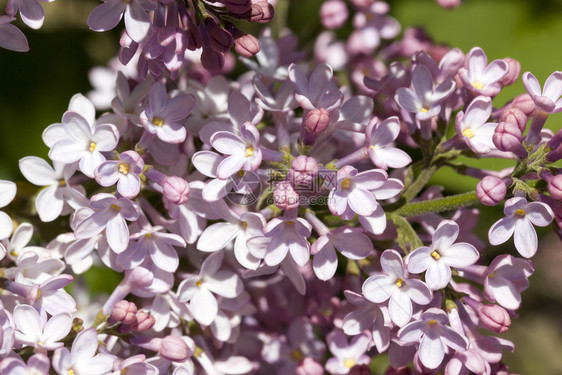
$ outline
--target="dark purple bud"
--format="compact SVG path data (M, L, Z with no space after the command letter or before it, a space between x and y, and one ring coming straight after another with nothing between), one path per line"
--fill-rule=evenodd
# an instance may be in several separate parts
M321 7L320 12L321 21L324 26L329 29L337 29L341 27L346 21L349 15L347 7L344 1L340 0L328 0L323 3Z
M211 18L205 18L205 26L209 34L209 43L210 47L216 51L221 53L225 53L229 51L234 45L234 41L232 35L227 31L223 29Z
M235 14L242 14L246 12L250 9L252 4L251 0L222 0L222 3L225 4L226 8L231 12Z
M559 129L556 133L548 142L548 146L550 149L554 149L558 147L562 144L562 129Z
M308 113L303 120L304 125L307 133L317 135L324 131L328 127L330 120L330 115L328 111L323 108L318 109L314 109L309 112Z
M202 66L210 72L210 73L215 74L220 72L224 66L225 61L224 54L216 51L211 48L207 47L202 47L201 62Z
M505 198L506 192L506 186L500 178L493 176L486 176L477 184L476 189L477 198L478 197L482 204L489 206L495 206Z
M164 181L162 185L164 197L173 204L180 205L187 202L190 191L190 187L188 182L181 178L176 176L172 176L164 179Z
M155 322L155 318L153 316L146 312L142 310L141 310L136 313L136 322L134 326L134 330L138 332L142 332L146 331L150 329L154 326Z
M124 324L133 324L136 320L137 307L134 303L125 300L121 300L115 304L112 311L109 319L113 322L120 322Z
M299 193L295 192L292 186L289 181L281 181L274 186L273 196L274 204L281 209L285 210L299 207Z
M560 174L550 178L548 182L548 190L552 198L557 200L562 201L562 174Z
M498 305L489 304L484 306L480 310L480 318L483 325L488 329L494 332L501 333L507 331L511 323L511 320L508 312L502 307Z
M161 344L159 352L161 356L171 361L178 362L182 362L186 360L189 355L189 349L187 345L180 337L174 336L167 336L162 339Z
M516 82L519 77L521 69L521 65L518 61L508 57L502 60L507 63L508 67L508 71L499 82L503 86L508 86Z
M512 107L508 107L502 111L500 117L500 121L504 122L508 122L517 124L522 133L525 130L528 118L526 114L518 108Z
M521 142L522 136L521 131L518 125L514 123L508 122L500 122L496 128L492 139L494 144L500 151L511 152L515 153L519 158L526 158L528 154Z

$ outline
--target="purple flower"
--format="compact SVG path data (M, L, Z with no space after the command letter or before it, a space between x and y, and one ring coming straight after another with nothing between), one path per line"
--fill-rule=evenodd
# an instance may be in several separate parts
M47 321L46 315L41 316L32 306L23 304L15 306L13 316L16 327L15 338L18 343L31 346L45 350L53 350L63 346L63 343L59 341L67 335L71 328L72 320L72 316L68 313L60 313L53 316Z
M27 366L22 359L14 357L5 357L0 363L0 373L5 374L11 374L22 375L26 374L43 375L49 375L50 361L46 354L38 353L32 356L28 359Z
M431 308L422 314L420 320L412 322L398 330L398 339L406 343L415 343L420 342L418 353L419 358L422 364L429 369L436 369L443 362L446 346L457 351L464 351L468 349L469 343L466 337L460 334L447 325L448 321L448 317L443 310L436 308Z
M457 223L451 220L444 220L439 225L433 235L431 247L424 246L416 249L407 256L406 260L408 271L414 273L419 273L426 271L425 278L428 285L431 289L436 290L443 288L448 284L451 279L451 267L460 268L465 268L475 263L479 258L479 253L473 245L464 242L454 243L459 234L459 227Z
M392 116L375 125L370 125L366 132L366 145L367 151L371 160L377 167L385 170L389 168L401 168L411 163L412 159L406 152L393 146L393 144L400 132L400 122L396 116Z
M311 226L309 222L302 218L298 217L292 217L283 216L274 218L268 222L265 228L265 237L272 239L265 249L265 253L259 254L254 253L253 255L259 258L263 258L267 266L274 266L280 264L289 253L298 266L304 266L309 260L309 256L310 244L307 240L311 233Z
M6 206L13 200L16 195L16 184L10 181L4 180L0 180L0 208ZM13 227L12 218L11 220L10 216L2 211L0 211L0 240L9 238L12 233Z
M523 84L538 110L548 113L556 113L562 111L562 100L559 99L562 95L562 72L558 71L554 71L547 79L542 90L540 84L535 76L529 72L525 72L522 76Z
M135 197L140 192L140 178L137 176L142 173L144 166L144 161L140 155L134 151L126 151L121 153L118 160L111 160L101 163L96 169L94 173L96 181L102 186L107 187L117 183L117 190L123 197L131 199Z
M504 243L514 234L514 243L517 250L521 255L527 258L533 257L537 251L538 243L537 235L533 225L544 227L548 225L554 218L554 213L550 207L546 204L541 202L533 202L527 203L526 199L522 197L515 197L506 201L504 207L504 213L506 216L492 225L488 233L490 244L497 245Z
M467 107L466 112L460 111L455 120L455 126L457 133L475 153L486 153L496 148L492 140L497 123L486 122L490 117L492 110L492 105L490 97L484 96L478 96Z
M515 310L519 308L521 301L521 292L529 287L528 277L534 272L534 266L530 261L523 259L516 258L510 255L499 255L490 263L484 284L484 292L488 300L498 303L507 309L511 310Z
M501 88L500 80L506 75L509 69L507 63L503 60L495 60L488 64L486 55L480 47L472 48L467 57L467 68L463 68L459 69L459 75L465 86L469 90L479 95L491 96L495 96L500 92Z
M295 97L300 106L304 109L309 111L315 109L320 109L322 108L331 113L333 111L338 109L343 104L343 95L332 78L333 74L331 67L325 64L318 65L311 74L308 80L304 73L297 65L293 64L289 68L289 77L295 86L296 92Z
M329 348L334 357L328 359L325 366L327 371L331 374L338 375L348 374L351 368L357 365L368 365L370 362L370 357L365 354L368 348L370 341L370 336L364 333L353 337L349 343L346 336L341 330L335 330L327 335L326 340Z
M28 42L25 36L21 30L14 25L10 24L16 18L8 15L0 15L0 47L10 50L21 52L25 52L29 51L29 47Z
M362 291L365 298L372 302L379 303L389 300L388 308L390 317L395 324L399 326L403 326L410 321L412 314L412 301L420 305L426 305L430 303L432 298L432 293L425 283L419 280L413 279L409 279L405 270L402 258L397 251L388 249L384 251L381 256L380 261L383 273L376 273L370 276L363 284Z

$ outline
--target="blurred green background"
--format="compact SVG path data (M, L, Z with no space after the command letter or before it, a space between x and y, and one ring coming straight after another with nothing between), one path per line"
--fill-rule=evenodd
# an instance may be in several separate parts
M102 65L117 52L119 32L99 33L89 31L86 24L87 14L101 2L93 0L57 0L53 3L42 3L46 11L46 20L42 30L36 31L22 26L32 50L23 54L0 49L0 179L19 179L17 160L28 155L46 156L48 149L42 144L41 133L45 127L60 120L72 95L79 92L84 94L91 89L87 74L91 66ZM445 10L436 5L435 0L389 0L392 15L399 20L403 28L423 25L436 42L458 47L466 53L474 46L480 46L485 50L490 61L497 58L510 57L521 61L522 71L531 71L542 83L553 71L562 70L562 1L486 0L465 0L459 9ZM531 279L531 288L523 294L524 301L520 319L514 319L512 329L502 336L515 341L516 352L505 357L514 372L525 374L562 374L562 270L562 246L556 238L544 237L541 241L541 248L535 258L536 273ZM315 12L322 0L296 0L289 2L280 0L279 18L274 23L283 22L282 16L301 33L312 34L318 30L318 22L309 12ZM473 188L477 181L471 178L460 178L449 170L442 170L433 181L445 185L448 190L455 191ZM493 101L496 106L525 91L520 80L505 90ZM511 165L507 161L485 160L478 164L494 170ZM562 113L550 116L547 125L552 129L559 129L562 123ZM497 220L502 213L495 210L485 210L482 215L488 223Z

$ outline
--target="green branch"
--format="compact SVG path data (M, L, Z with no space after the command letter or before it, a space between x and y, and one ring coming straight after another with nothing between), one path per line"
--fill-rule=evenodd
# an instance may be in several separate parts
M463 207L469 207L480 203L475 191L472 192L464 193L437 199L407 203L392 213L403 217L416 216L431 213L438 213L457 209Z

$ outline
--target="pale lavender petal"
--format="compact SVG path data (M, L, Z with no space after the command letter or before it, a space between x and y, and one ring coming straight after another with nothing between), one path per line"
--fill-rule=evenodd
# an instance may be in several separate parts
M351 209L358 214L362 216L368 216L372 214L375 210L377 208L378 204L373 194L366 190L359 188L355 188L349 193L348 198L348 203Z
M546 81L543 90L543 95L546 96L555 102L559 99L562 94L562 72L556 71L549 76Z
M421 247L416 249L411 253L407 256L406 261L408 271L415 274L421 273L428 269L433 261L430 255L432 251L429 247Z
M367 329L372 325L375 315L372 314L370 309L359 309L361 310L354 311L346 315L343 320L342 327L343 331L348 335L357 335Z
M0 47L10 50L20 52L25 52L29 51L29 45L24 33L17 27L8 22L15 20L16 18L4 15L0 17Z
M452 245L455 241L458 236L459 230L458 224L451 220L445 220L440 223L433 236L432 248L439 251L444 251Z
M535 255L538 245L538 240L536 232L533 226L529 220L524 219L520 219L515 222L514 237L514 243L517 250L521 255L527 258L530 258Z
M462 120L463 127L461 127L462 131L468 127L472 129L477 128L486 122L490 116L492 110L492 106L490 97L481 95L475 98L469 105Z
M418 64L414 69L412 73L412 86L417 97L421 100L422 104L427 100L433 91L433 78L428 68L421 64Z
M71 351L71 355L74 363L83 363L90 360L95 354L97 350L98 344L98 336L96 331L94 328L90 328L80 332L76 337L72 345Z
M521 296L512 283L500 277L496 277L492 278L488 278L488 285L493 288L493 295L497 303L510 310L517 310L521 303Z
M359 173L353 177L353 185L362 189L369 190L373 190L379 188L384 184L388 177L386 173L383 170L374 169Z
M64 200L59 197L59 190L57 185L53 185L45 188L38 193L35 203L38 214L42 222L50 222L54 220L61 214L64 204Z
M441 250L442 254L442 260L448 265L452 267L459 268L464 268L469 266L477 262L480 256L479 252L477 250L472 244L466 243L460 242L462 243L457 243L446 249Z
M513 234L515 229L517 218L512 216L508 216L501 219L492 225L488 233L488 237L490 244L494 245L498 245L503 243L507 241Z
M17 189L16 184L13 182L5 180L0 180L0 207L4 207L10 203L15 197Z
M384 211L381 206L377 203L375 211L369 216L359 216L359 220L361 224L365 229L374 234L379 234L383 233L386 227L386 217Z
M371 158L376 166L380 167L385 169L389 167L392 168L402 168L410 164L412 160L410 156L404 151L400 149L392 147L377 148L373 153L376 156Z
M380 259L381 266L385 273L396 278L404 278L404 268L402 256L395 250L389 249L383 252Z
M197 249L206 252L213 252L224 248L237 236L240 231L240 228L238 224L226 223L216 223L207 227L200 236L197 245Z
M124 219L119 215L117 215L109 220L108 220L106 228L106 237L108 242L110 246L116 253L120 253L124 251L127 247L129 242L129 232L128 227Z
M140 180L138 176L134 174L126 174L128 175L121 176L117 184L117 189L120 194L124 197L132 199L137 196L140 190Z
M306 292L306 284L303 276L298 267L290 257L286 257L281 263L280 266L283 272L291 282L293 286L294 286L298 293L304 296Z
M230 156L229 156L222 160L218 166L216 172L218 178L223 180L227 179L234 174L240 171L246 162L246 158L244 154L235 154Z
M391 276L382 275L378 274L379 275L373 275L366 279L362 287L362 292L366 299L375 303L381 303L387 300L394 294L397 287L395 283L396 279Z
M554 217L554 213L551 208L547 204L540 202L529 202L526 207L525 218L531 221L534 225L542 227L548 226L552 221Z
M224 197L232 188L233 183L232 179L220 180L222 179L215 178L207 183L202 193L202 197L205 201L209 202L213 202L218 200Z
M219 269L222 263L224 255L223 251L218 251L213 253L206 258L202 265L200 270L200 274L202 277L211 276L215 274Z
M127 2L123 0L107 0L106 2L96 7L90 14L87 23L91 30L98 31L106 31L112 29L117 26L122 17L127 5Z
M274 266L279 264L286 256L289 250L289 248L285 242L283 241L282 236L273 237L273 238L267 247L267 252L264 258L265 263L269 266Z
M437 290L443 288L448 284L451 279L451 270L449 266L443 261L430 261L431 263L425 274L427 285L433 290Z
M449 78L437 86L432 94L428 98L432 104L434 103L438 103L442 101L450 95L451 95L456 88L455 80Z
M144 41L148 37L151 32L151 24L150 19L148 15L141 7L138 3L139 2L131 1L132 2L126 1L127 7L125 11L125 26L128 34L135 42L140 43Z
M205 288L199 288L196 292L191 299L189 306L192 313L195 319L202 325L209 326L213 321L218 312L218 306L217 302L215 298L211 292Z
M39 314L31 305L17 305L14 309L13 317L16 328L20 331L31 340L38 339L42 331Z
M29 0L25 1L20 0L19 5L20 15L24 23L28 26L33 29L38 29L42 26L44 19L44 13L43 8L38 1L33 0Z
M391 144L398 136L400 131L400 123L397 116L393 116L386 119L372 129L370 137L371 145L376 145L383 146Z
M400 329L397 334L398 339L406 343L413 343L418 342L424 333L423 328L426 324L424 321L413 321Z
M246 149L245 142L238 136L230 132L224 131L219 131L212 136L210 140L214 148L218 151L224 154L230 155L237 154L244 154Z
M170 99L167 103L164 109L159 115L165 119L169 122L179 122L185 118L192 110L195 105L196 100L193 95L182 94L177 96Z
M73 320L72 316L68 313L63 313L52 316L47 322L43 330L43 339L48 342L52 343L58 341L66 336L70 330Z
M481 76L481 80L486 86L494 83L498 81L502 78L507 74L509 68L506 62L502 60L494 60L489 64L485 70L483 75Z
M533 74L529 72L525 72L522 76L522 81L528 93L533 97L542 95L542 92L540 84L536 78Z
M469 345L468 339L451 328L447 326L440 326L440 337L443 343L449 347L457 351L463 351L468 349Z
M30 182L35 185L40 186L45 186L53 184L59 182L55 176L55 171L44 159L37 157L32 156L28 156L23 158L19 160L19 166L20 170L25 178Z
M368 255L373 248L372 241L365 235L361 233L357 233L356 231L351 231L347 233L342 233L332 237L331 241L342 255L349 259L363 259Z
M444 356L444 348L442 343L439 337L430 337L426 334L422 339L420 345L418 353L421 361L424 366L430 369L435 369L440 365L443 360Z
M479 79L484 71L487 65L487 58L483 50L479 47L474 47L469 53L467 60L468 60L468 68L471 79Z
M313 257L313 269L317 277L321 280L325 281L331 279L335 273L337 268L338 262L336 253L334 247L328 242L326 246L324 246L322 250Z
M407 111L412 113L416 113L422 108L422 104L420 99L415 95L413 91L407 88L401 87L396 91L395 97L395 101L403 108Z
M183 142L185 139L187 134L186 129L182 124L178 123L169 123L157 128L156 130L156 134L159 139L165 142L173 144L177 144Z
M296 264L302 267L308 263L310 257L309 252L310 245L306 239L306 238L298 236L292 240L289 244L289 250L292 257Z
M238 296L243 291L243 286L241 281L237 274L225 270L221 270L212 275L205 277L204 282L204 286L214 293L227 298L234 298Z
M388 306L389 310L389 314L392 320L397 326L401 327L408 323L412 316L412 306L411 301L407 294L402 292L399 290L393 293Z
M384 184L375 190L371 191L377 200L383 200L388 199L394 197L401 192L404 187L403 183L399 180L395 178L389 178Z
M216 170L218 166L223 159L223 157L216 153L211 151L199 151L193 155L191 160L194 166L197 170L203 174L208 177L215 178L216 176Z
M406 282L406 288L405 293L407 293L408 297L416 303L420 305L426 305L430 303L432 298L432 293L428 286L420 280L414 279L408 279Z

